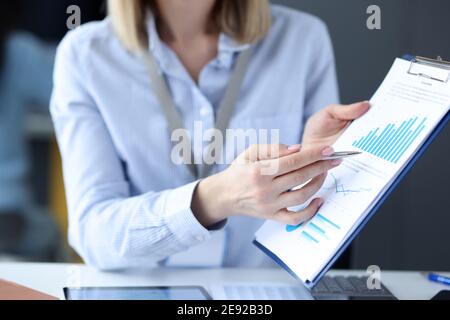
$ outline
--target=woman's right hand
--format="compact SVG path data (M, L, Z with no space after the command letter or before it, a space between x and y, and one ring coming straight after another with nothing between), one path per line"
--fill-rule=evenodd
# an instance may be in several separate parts
M238 157L229 168L200 182L194 194L192 206L193 211L200 223L207 228L234 215L246 215L266 220L274 220L284 224L297 225L312 218L324 202L319 198L314 200L303 210L299 212L290 212L287 208L304 204L322 187L328 171L340 165L342 160L322 160L335 152L330 146L312 146L305 148L298 146L289 147L285 145L256 145L251 147ZM290 191L300 185L304 186L297 190Z

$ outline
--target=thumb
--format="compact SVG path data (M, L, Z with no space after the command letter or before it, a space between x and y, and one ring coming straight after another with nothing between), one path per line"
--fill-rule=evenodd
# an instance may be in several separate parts
M370 108L370 101L363 101L365 102L360 102L348 105L334 105L330 106L327 110L331 117L340 120L349 121L357 119L364 115Z

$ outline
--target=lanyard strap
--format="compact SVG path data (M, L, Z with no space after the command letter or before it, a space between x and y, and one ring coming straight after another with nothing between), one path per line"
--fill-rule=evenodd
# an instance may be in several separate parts
M251 56L251 50L248 49L240 53L240 54L233 72L223 100L220 105L216 121L216 129L221 132L225 142L226 135L225 133L227 129L234 112L235 107ZM159 101L169 127L172 132L183 127L183 121L177 109L167 84L163 76L159 71L157 63L152 53L146 51L141 54L147 68L150 78L151 84ZM192 175L197 179L207 177L211 171L212 165L203 164L198 170L195 164L185 158L184 160ZM216 152L222 152L224 146L221 146L221 150L216 150ZM209 148L213 147L210 144Z

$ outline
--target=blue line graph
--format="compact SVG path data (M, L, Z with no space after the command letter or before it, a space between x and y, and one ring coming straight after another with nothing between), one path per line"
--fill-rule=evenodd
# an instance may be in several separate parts
M361 188L351 189L347 188L344 184L340 183L338 179L334 174L330 173L330 177L332 177L333 181L333 185L330 187L324 189L333 190L334 190L336 194L341 194L345 196L349 195L350 194L365 192L369 192L373 189L367 188Z
M428 118L419 119L419 117L414 117L404 121L399 126L395 124L389 124L382 130L378 128L372 130L366 135L354 141L353 146L392 163L397 163L426 127L425 124Z

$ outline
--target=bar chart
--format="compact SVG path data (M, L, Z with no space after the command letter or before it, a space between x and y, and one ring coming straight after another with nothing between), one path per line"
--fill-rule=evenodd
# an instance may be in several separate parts
M295 226L291 225L287 225L286 228L286 232L293 232L300 228L301 227L303 223L300 224Z
M427 118L413 117L399 124L391 123L382 128L376 128L372 130L366 135L355 141L352 145L368 153L395 164L399 161L408 149L414 142L426 127Z
M305 229L300 232L301 236L312 243L319 244L321 240L329 240L328 233L334 231L342 229L339 225L327 218L321 213L318 213L315 218L305 225L301 224L296 226L289 226L291 225L286 226L286 232L290 233L295 231L304 225Z
M327 218L321 213L318 213L315 218L308 223L305 227L305 229L301 232L301 236L307 240L313 243L319 244L323 240L330 240L328 234L332 234L336 231L340 230L341 228L339 225Z

